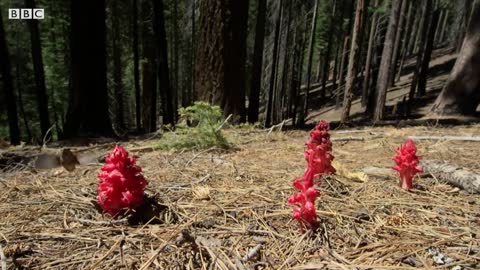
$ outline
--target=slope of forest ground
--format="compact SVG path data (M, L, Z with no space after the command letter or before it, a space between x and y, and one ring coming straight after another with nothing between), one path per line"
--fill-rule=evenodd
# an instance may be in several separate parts
M444 86L445 86L458 54L454 52L452 48L442 48L434 51L432 55L432 60L429 66L429 76L427 81L426 96L417 98L413 104L411 114L407 117L410 119L418 119L424 117L428 114L431 107ZM404 98L408 101L408 97L416 62L414 58L408 58L405 62L402 74L396 82L395 87L389 88L387 94L386 107L386 111L391 113L386 119L404 119L406 112L406 105L401 105ZM307 118L307 122L311 123L315 123L322 119L330 122L334 122L340 121L342 111L341 107L336 110L334 100L329 100L327 105L318 110L312 108ZM364 121L370 118L364 114L365 109L361 105L360 93L356 93L359 95L352 101L351 116L351 121ZM393 107L397 105L396 112L392 114ZM319 106L314 103L312 107Z
M398 178L392 170L394 150L410 136L472 135L480 133L480 125L450 127L434 126L400 128L386 127L332 131L333 149L338 173L323 180L320 186L321 195L315 206L321 219L321 229L316 233L301 234L296 223L291 217L292 208L286 202L289 195L295 192L290 183L304 171L303 146L308 134L304 131L271 132L267 130L241 129L226 129L227 138L236 145L233 150L173 151L151 151L151 146L158 144L158 140L134 140L122 143L137 159L149 183L147 193L158 198L169 210L162 214L164 224L128 225L125 220L115 220L97 211L92 202L96 196L98 166L80 166L73 172L57 169L39 171L27 170L5 173L0 178L0 269L26 268L31 269L320 269L478 269L480 262L480 230L479 195L472 195L438 180L435 175L425 174L416 177L413 192L403 192L398 185ZM421 140L417 142L420 154L424 160L443 160L480 174L478 141ZM388 169L384 174L369 175L368 179L350 174L371 166ZM92 145L102 155L106 155L113 145Z

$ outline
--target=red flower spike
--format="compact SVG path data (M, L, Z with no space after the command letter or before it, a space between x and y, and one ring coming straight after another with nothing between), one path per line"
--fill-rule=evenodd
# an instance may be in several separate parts
M305 145L304 156L307 163L307 167L302 178L293 180L293 185L299 192L290 196L287 203L294 205L293 214L293 218L300 223L302 230L308 229L315 230L318 226L318 220L315 209L315 200L320 195L316 187L315 180L320 178L324 175L336 173L331 164L334 158L331 154L332 146L328 132L330 128L328 123L322 119L310 133L310 137Z
M420 157L416 155L417 148L413 140L409 139L405 144L401 145L401 147L396 151L397 155L392 159L396 162L396 166L392 168L399 173L400 179L400 187L406 191L412 188L413 183L413 177L418 173L423 171L418 165Z
M121 210L134 208L137 205L144 199L144 191L147 184L148 184L141 173L141 168L135 164L137 160L133 157L128 157L128 152L122 147L117 145L111 153L106 158L106 162L98 175L99 181L97 192L97 199L98 203L104 210L113 216L117 215Z

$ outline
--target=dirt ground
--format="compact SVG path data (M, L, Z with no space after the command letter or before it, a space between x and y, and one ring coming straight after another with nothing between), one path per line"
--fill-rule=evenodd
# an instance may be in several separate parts
M303 146L308 134L304 131L270 132L266 130L234 129L226 131L228 139L235 144L235 149L226 151L211 149L200 151L149 151L149 145L155 145L157 140L131 141L122 144L136 156L149 182L147 193L158 198L168 208L159 219L163 224L128 225L126 219L114 220L97 210L92 202L96 196L98 166L80 166L73 172L57 169L39 171L27 170L0 174L0 269L290 269L478 269L480 265L480 196L471 194L442 182L433 175L425 174L416 177L413 192L404 192L398 186L398 178L392 170L394 150L411 135L434 136L446 135L465 136L480 134L480 125L450 127L370 128L332 131L333 146L338 174L322 180L320 186L321 195L316 205L322 226L317 232L302 234L291 216L292 208L286 202L289 195L295 192L291 184L294 178L302 175L304 169ZM467 168L473 172L480 173L480 142L436 140L422 140L417 142L420 156L429 160L441 160ZM387 169L385 175L369 175L368 179L351 175L371 166ZM105 155L110 148L99 148Z

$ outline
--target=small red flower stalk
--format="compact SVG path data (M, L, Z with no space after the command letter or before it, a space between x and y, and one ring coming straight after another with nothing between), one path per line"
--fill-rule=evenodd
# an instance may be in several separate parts
M320 195L316 187L315 180L320 178L324 175L333 174L335 171L331 164L334 158L331 153L332 145L328 131L330 129L329 124L322 119L311 132L304 151L305 160L307 161L307 167L301 179L294 179L293 186L300 191L288 198L288 203L294 205L293 214L293 218L299 222L303 232L307 229L316 230L319 224L315 208L315 200Z
M127 151L122 147L117 145L113 150L106 158L106 162L98 175L99 181L97 192L97 200L102 209L114 217L118 214L125 210L134 208L141 203L145 196L144 192L147 182L141 173L141 168L135 164L137 159L134 157L128 157L129 155Z
M423 171L421 168L417 167L420 159L416 154L417 149L415 143L410 139L396 151L397 155L392 159L396 162L396 166L392 168L399 173L400 177L400 185L403 190L407 191L412 188L413 182L413 177L418 173Z

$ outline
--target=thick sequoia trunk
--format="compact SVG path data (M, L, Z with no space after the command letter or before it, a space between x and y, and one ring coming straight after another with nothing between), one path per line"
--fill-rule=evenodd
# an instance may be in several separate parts
M200 10L199 29L203 29L199 32L196 50L195 75L195 88L199 99L220 106L224 111L224 115L233 114L235 122L245 121L245 69L246 47L246 32L248 13L248 1L220 0L213 0L211 1L201 1L200 6Z
M465 37L462 48L446 85L435 102L431 110L432 113L439 115L459 114L468 115L474 114L480 102L480 78L479 74L480 66L480 6L477 4L473 12L472 18Z
M353 31L352 38L349 63L347 71L347 75L344 98L344 106L341 118L341 122L344 123L348 121L350 112L351 105L353 98L353 89L355 85L356 78L358 74L358 62L360 58L360 50L362 39L363 39L364 25L366 10L368 4L368 0L358 0L357 4L355 22Z
M31 45L31 52L33 63L34 73L36 88L37 101L38 111L40 119L40 123L42 138L46 135L50 127L49 115L48 108L48 101L45 83L45 77L42 54L41 45L41 41L38 26L38 20L27 20L29 28ZM26 7L31 8L35 8L35 0L25 0Z
M154 31L156 39L157 66L158 70L159 85L163 115L163 124L175 125L175 118L173 97L170 80L168 60L168 54L166 36L164 14L164 7L163 0L153 0L153 7Z
M66 119L64 134L66 137L70 137L80 135L95 135L110 136L114 135L109 117L107 87L106 78L106 49L105 0L87 0L81 1L71 0L71 36L70 40L71 56L71 97Z
M142 61L142 87L143 91L142 100L142 109L143 129L147 132L155 132L157 128L157 78L155 52L155 40L153 35L152 24L151 22L153 17L151 10L152 1L146 0L142 0L141 10L142 26L141 24L142 31L142 53L144 61Z
M381 62L377 80L376 93L377 94L375 106L374 117L374 121L378 121L383 119L384 108L386 100L386 96L388 88L389 76L392 75L391 71L392 67L393 49L397 26L398 28L399 17L402 0L394 0L392 3L392 8L390 16L386 35L385 40L384 49L383 47Z
M266 0L258 0L258 6L255 37L255 42L254 46L252 75L250 91L249 99L248 116L248 120L250 123L254 123L258 121L259 105L261 86L262 71L264 46L265 32L266 8Z
M2 59L0 62L0 70L3 84L2 85L4 94L5 92L4 101L6 104L9 126L9 131L10 141L12 145L18 145L20 142L20 133L18 123L18 119L16 101L13 87L13 83L11 73L11 68L9 55L7 45L5 38L5 33L3 25L2 14L3 10L0 10L0 59Z

